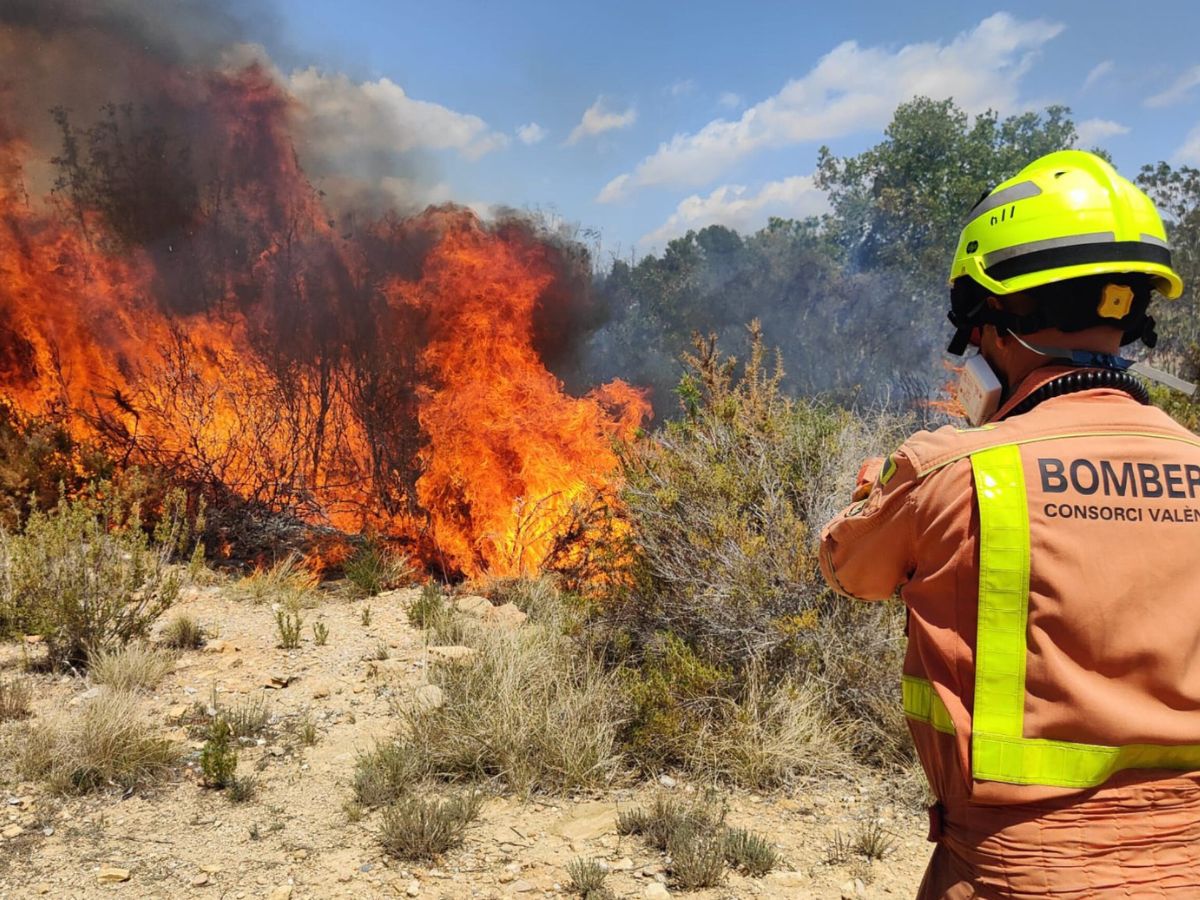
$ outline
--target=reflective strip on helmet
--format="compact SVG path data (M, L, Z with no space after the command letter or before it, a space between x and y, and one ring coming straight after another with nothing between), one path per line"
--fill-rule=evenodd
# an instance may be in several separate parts
M983 259L983 267L990 272L993 266L1010 259L1041 251L1062 249L1080 245L1101 244L1112 244L1117 240L1114 232L1097 232L1086 234L1050 238L1013 245L987 253Z
M1094 787L1104 783L1117 771L1134 768L1149 769L1200 770L1200 745L1159 745L1137 744L1116 747L1023 737L1030 555L1028 508L1019 444L1006 444L971 454L980 518L980 563L975 686L971 743L971 769L973 779L1074 788Z
M998 208L1020 200L1036 196L1042 193L1042 189L1033 181L1025 181L986 195L969 211L967 218L968 223L979 216Z
M1169 249L1169 243L1165 240L1156 236L1144 233L1139 234L1140 242L1147 243Z
M1022 253L991 266L985 266L988 276L1000 281L1046 270L1097 263L1149 263L1171 267L1171 253L1166 247L1139 241L1114 242L1104 243L1074 243L1070 246L1043 249Z
M904 675L902 679L902 696L905 715L910 718L930 725L937 730L949 734L955 734L955 729L947 709L930 682L919 677Z

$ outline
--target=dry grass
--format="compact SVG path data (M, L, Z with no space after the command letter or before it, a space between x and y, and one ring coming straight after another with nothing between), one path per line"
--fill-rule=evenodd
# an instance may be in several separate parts
M199 649L205 642L205 632L202 626L192 617L185 613L179 613L163 629L160 636L161 643L171 648L182 650Z
M570 879L568 889L579 895L585 900L609 900L614 896L605 884L609 869L598 860L577 858L567 864L567 873Z
M43 780L51 790L61 794L84 793L108 789L128 790L150 783L166 774L179 760L179 749L148 726L139 713L137 695L121 691L105 690L80 709L37 724L31 728L18 752L18 768L23 777Z
M32 687L30 682L26 677L16 676L16 677L0 679L0 722L26 718L31 715Z
M413 796L404 796L384 811L380 831L380 842L389 854L402 860L428 860L462 845L466 829L477 816L482 806L483 797L479 792L472 791L443 800L435 799L427 800Z
M174 655L145 644L130 644L113 650L100 650L90 655L88 669L91 680L97 684L104 685L115 691L148 691L157 686L167 674L173 670L176 660Z
M685 750L685 764L691 771L703 774L707 778L756 789L770 789L789 783L796 778L843 772L854 765L845 748L848 742L847 729L831 720L819 694L806 684L788 680L770 686L762 666L753 666L748 670L742 696L737 700L722 701L719 710L694 734L694 743Z
M482 779L500 778L514 790L559 792L605 784L619 767L618 733L623 712L617 680L588 658L570 639L545 627L528 625L513 632L476 626L467 641L478 652L463 663L435 668L432 680L442 688L445 701L441 708L406 712L410 743L431 762L432 771Z
M300 555L294 552L268 569L259 569L236 584L235 590L255 604L276 603L294 609L310 607L315 604L319 577L305 566Z

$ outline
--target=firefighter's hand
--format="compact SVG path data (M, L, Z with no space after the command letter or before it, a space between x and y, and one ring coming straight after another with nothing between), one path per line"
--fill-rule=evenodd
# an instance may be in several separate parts
M857 501L867 497L872 487L878 479L884 462L883 457L871 457L864 461L859 470L854 491L852 497L852 501Z

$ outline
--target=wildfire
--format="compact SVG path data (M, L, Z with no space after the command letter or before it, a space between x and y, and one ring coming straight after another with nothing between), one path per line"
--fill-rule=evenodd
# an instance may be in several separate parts
M370 530L405 539L449 572L515 574L538 569L584 508L606 493L617 461L612 441L629 438L649 413L643 394L619 381L570 397L534 349L537 318L565 264L558 249L521 223L490 227L465 208L441 207L407 219L386 216L342 234L297 163L286 128L292 101L260 68L233 72L209 72L200 87L165 79L158 105L171 115L112 108L82 131L63 113L58 188L44 203L27 197L21 171L34 152L0 105L0 389L25 413L60 418L75 436L100 445L119 463L154 467L213 494L348 531Z

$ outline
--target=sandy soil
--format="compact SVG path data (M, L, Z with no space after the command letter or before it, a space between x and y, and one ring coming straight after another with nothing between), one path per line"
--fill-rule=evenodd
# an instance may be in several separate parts
M62 799L51 796L36 784L17 782L9 766L0 772L0 898L37 897L373 898L378 897L475 898L567 896L567 863L580 856L605 860L612 870L608 883L618 897L661 897L664 858L637 839L616 835L616 810L647 801L660 790L696 791L681 779L668 788L653 782L568 798L491 798L461 848L433 867L401 863L386 856L375 841L378 813L350 822L345 812L357 753L393 731L392 705L424 683L427 660L421 633L408 626L403 610L407 592L394 592L362 603L333 598L305 614L304 641L294 652L278 649L272 609L232 597L220 586L189 590L178 607L220 633L205 649L183 654L174 672L143 701L146 715L187 749L187 765L174 780L147 792ZM866 780L813 783L768 796L732 792L729 822L763 832L780 847L787 869L758 880L731 875L722 887L687 895L698 897L912 897L929 854L923 813L890 803L889 784ZM238 806L198 783L199 742L187 728L197 703L209 704L214 693L224 707L261 695L269 706L272 722L265 742L242 748L238 772L256 774L260 787L254 799ZM883 861L851 868L825 863L835 833L849 834L873 817L895 836L895 850ZM36 716L77 708L96 689L80 678L36 675ZM0 675L11 674L21 662L21 645L0 645ZM317 743L305 747L296 733L305 718L317 723ZM0 740L12 745L29 721L0 724ZM315 646L310 625L320 620L330 630L327 645ZM101 883L107 867L128 870L125 882ZM362 606L372 606L371 624L362 625ZM390 658L377 661L382 643Z

